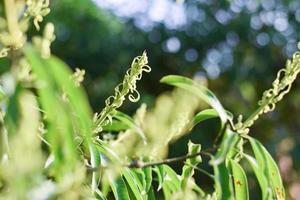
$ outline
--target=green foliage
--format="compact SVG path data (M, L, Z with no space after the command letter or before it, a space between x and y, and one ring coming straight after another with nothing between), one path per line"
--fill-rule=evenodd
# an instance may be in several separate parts
M275 199L285 199L285 193L281 178L280 177L280 173L275 162L274 161L271 156L262 144L253 138L250 137L248 138L252 147L254 153L255 159L248 157L248 159L251 165L255 172L258 179L260 179L261 189L263 189L263 195L262 199L270 199L268 198ZM253 163L253 162L257 162L258 163Z
M199 123L205 120L212 119L212 118L216 118L218 117L218 113L214 110L216 109L206 109L196 114L193 120L193 127L197 125Z
M231 173L232 173L233 178L233 182L235 190L235 198L238 199L243 199L248 200L249 198L248 184L246 175L243 169L240 164L236 161L234 160L230 160Z
M54 25L46 24L43 36L26 43L22 42L27 32L19 27L28 17L32 18L37 29L44 16L49 12L48 1L20 1L26 9L20 20L16 20L19 13L14 1L5 0L7 28L1 34L9 36L0 43L3 47L2 54L12 61L7 73L11 74L14 84L14 91L8 95L1 89L1 156L0 172L1 194L5 199L18 199L26 197L30 199L41 198L34 195L46 195L46 199L56 198L61 199L76 199L91 198L108 199L112 197L122 200L130 199L147 200L160 198L156 192L162 190L164 199L249 199L247 178L242 161L248 161L256 176L262 192L262 199L285 199L285 192L277 165L271 156L262 144L248 135L249 129L261 114L273 110L276 103L282 99L284 95L290 91L291 86L300 70L299 52L295 53L293 59L287 62L286 68L279 71L272 88L264 93L258 109L243 123L241 115L237 123L233 124L233 117L222 105L214 93L194 80L176 75L170 75L162 78L161 82L181 89L158 97L157 103L150 112L143 103L132 118L119 111L127 97L132 102L138 102L140 95L137 89L137 83L142 77L142 72L150 72L146 52L134 59L122 82L114 89L114 95L105 100L105 106L99 114L93 115L83 88L80 84L83 80L84 71L76 70L73 74L65 63L50 54L50 47L54 37ZM181 157L166 159L168 146L173 141L186 134L201 122L218 117L221 123L213 148L209 150L201 150L201 145L189 142L187 155ZM214 180L214 192L205 191L198 186L194 176L196 169ZM207 156L214 173L210 174L200 167L202 163L202 156ZM179 161L184 161L181 175L174 171L169 165ZM43 194L39 190L46 182L54 188ZM198 112L200 100L212 108ZM249 142L254 156L244 152L244 145ZM29 68L23 76L19 76L23 69ZM13 53L18 53L17 58Z
M223 107L219 101L212 92L205 87L199 84L198 84L190 79L181 76L169 75L160 80L162 81L161 82L185 89L196 95L212 107L219 115L223 126L226 121L227 121L228 117L226 112Z
M202 160L200 155L186 160L185 164L182 170L181 181L181 187L184 191L187 186L187 182L194 174L194 167L196 167L201 161ZM192 155L194 154L198 154L200 152L201 148L202 147L198 144L199 145L194 144L191 142L189 142L188 145L188 149L189 149L188 153Z

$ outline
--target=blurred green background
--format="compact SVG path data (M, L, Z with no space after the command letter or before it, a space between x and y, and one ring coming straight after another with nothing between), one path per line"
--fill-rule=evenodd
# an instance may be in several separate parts
M53 54L61 58L73 68L82 68L86 70L86 76L84 84L94 111L100 111L104 104L105 98L112 94L114 87L121 81L124 74L134 57L141 54L143 50L147 51L152 72L144 76L138 84L142 99L136 104L127 102L121 110L132 114L140 104L145 102L151 107L156 96L170 88L159 83L160 78L169 74L180 74L207 82L208 86L217 96L221 101L226 109L231 111L235 116L241 114L248 116L255 109L263 91L269 88L278 70L284 66L286 61L297 49L300 34L300 0L229 0L225 1L211 0L189 0L185 1L159 0L51 0L52 13L44 20L55 23L56 30L56 39L52 47ZM299 140L300 118L300 80L298 79L290 92L271 114L266 115L253 126L251 134L263 142L279 164L285 184L290 196L295 198L300 197L300 144ZM203 148L210 146L215 135L215 122L206 122L189 135L181 139L171 146L169 156L183 155L187 152L186 143L190 138L195 142L203 144ZM197 182L205 186L211 184L206 177L199 176ZM257 182L249 180L250 187L255 191ZM37 34L32 27L32 35ZM174 164L179 168L180 164Z

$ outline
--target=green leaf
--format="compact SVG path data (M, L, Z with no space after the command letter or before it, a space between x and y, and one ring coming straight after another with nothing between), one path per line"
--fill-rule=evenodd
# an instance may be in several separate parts
M147 200L155 200L156 199L155 196L154 190L152 184L151 187L149 189L147 197Z
M46 116L47 127L48 131L46 135L48 141L51 145L51 150L55 158L53 163L52 172L55 176L59 178L64 176L64 174L71 170L74 170L76 166L77 154L76 145L74 139L73 128L72 124L73 112L71 112L69 107L62 100L62 83L58 81L56 76L53 75L52 71L63 66L50 62L51 59L43 59L35 50L28 46L25 50L26 57L31 65L33 72L38 76L37 84L41 85L37 90L42 108ZM65 70L62 70L61 76L68 81L69 79L64 77L68 77L70 73L66 75ZM52 111L59 111L59 118L56 112ZM80 98L77 100L80 101Z
M194 173L194 167L196 167L202 160L200 155L192 158L187 159L184 166L183 167L181 178L181 187L183 190L187 187L186 186L188 179L192 177ZM195 144L190 141L189 140L188 147L188 153L189 155L193 155L199 153L201 150L201 145L199 144Z
M92 123L91 119L92 113L91 109L89 105L88 100L84 91L81 87L76 87L72 79L66 77L71 77L72 73L67 65L62 61L56 57L52 56L48 59L41 58L39 54L33 49L31 47L27 47L25 53L29 61L32 65L33 70L38 76L41 80L39 81L45 81L48 86L44 87L53 89L56 93L60 93L65 92L67 96L68 102L71 107L72 113L69 114L74 118L76 118L76 122L79 127L80 132L88 142L91 138L92 128Z
M200 98L213 108L214 108L220 117L220 118L222 122L222 128L228 119L228 116L226 112L221 104L217 98L210 90L203 86L188 78L180 76L174 75L164 76L160 81L160 82L175 86L186 90L189 91L195 95Z
M147 143L147 139L144 133L141 128L136 125L133 119L129 116L119 111L117 111L115 115L113 117L117 119L123 123L125 125L126 125L134 130L135 130L135 131L141 138L145 144Z
M132 169L129 171L133 177L135 177L136 182L137 186L141 192L143 196L144 195L146 194L144 183L145 185L144 179L145 181L145 175L142 169Z
M234 183L235 199L240 200L248 200L249 198L248 184L246 175L239 163L234 160L230 159L230 165Z
M143 168L144 176L145 174L144 181L144 186L146 193L148 193L151 187L152 183L152 167L145 167L147 168Z
M101 165L101 152L96 148L95 144L90 144L89 146L91 157L91 166L94 168L99 168ZM92 173L92 191L95 193L98 188L100 180L100 170L98 170Z
M143 196L141 195L142 191L139 190L138 184L139 180L133 175L129 169L125 168L122 172L123 175L133 193L135 198L138 200L143 200Z
M171 190L168 184L164 184L163 189L164 199L166 200L170 200L171 198Z
M98 198L96 199L103 200L107 200L107 199L102 192L98 189L95 190L96 195L94 195Z
M268 181L268 184L272 189L273 198L280 199L285 199L285 192L279 170L276 163L273 159L271 155L269 153L261 143L255 139L251 137L247 137L249 140L253 150L255 157L260 168L263 173Z
M202 198L200 199L204 199L205 195L205 193L202 188L200 188L195 182L192 187L194 191L195 191L200 195L198 196Z
M130 128L129 126L118 120L112 120L112 122L107 124L108 125L103 126L103 130L106 131L111 132L113 131L118 132L126 130Z
M169 190L171 192L176 192L180 189L181 183L179 177L175 171L170 167L167 165L163 165L164 170L166 174L165 179L164 177L163 190L165 186L166 188L167 186L167 190Z
M189 129L191 129L198 124L203 121L210 119L219 117L219 116L215 109L206 109L196 114L193 119L193 124L191 128Z
M72 168L76 167L74 162L77 158L77 152L74 138L76 136L74 132L76 132L83 138L85 149L91 156L91 163L92 167L96 168L100 166L100 154L92 143L92 113L86 96L83 89L80 87L76 87L71 77L72 73L67 65L59 59L52 56L48 59L43 59L32 47L27 46L25 50L25 55L32 67L33 71L37 76L38 82L45 86L38 90L42 106L45 111L49 125L47 136L52 147L51 149L55 158L56 166L68 166ZM92 187L93 193L97 189L100 175L100 171L92 173ZM64 92L67 99L64 103L61 97ZM59 118L57 118L57 113L53 110L56 110L60 112ZM63 170L59 169L56 172L63 174Z
M244 156L249 163L253 170L255 174L259 184L262 191L262 200L271 200L272 195L272 191L270 185L269 187L268 181L262 170L261 166L258 163L252 156L245 154L244 155Z
M210 161L210 164L215 165L217 165L223 162L227 156L229 151L233 148L234 148L239 139L240 138L238 134L227 128L225 131L220 147L217 152L217 153L214 158Z
M218 198L223 200L228 199L233 199L232 195L233 193L233 188L231 178L229 175L229 173L225 163L225 159L228 158L228 155L230 151L234 148L237 143L239 139L239 135L236 133L227 128L225 131L220 147L217 152L215 156L211 159L210 164L213 165L214 173L215 186Z
M65 77L71 77L72 73L67 65L63 62L57 58L52 56L47 60L49 71L55 79L61 90L66 93L69 102L73 113L73 117L75 117L77 121L76 121L79 128L80 134L84 136L87 141L91 140L92 127L92 123L91 119L92 113L91 109L89 105L87 97L84 91L81 87L76 87L72 80Z
M217 199L220 200L231 200L235 198L231 195L233 194L232 181L229 174L228 170L225 164L225 162L220 163L222 164L217 165L213 165L214 173L214 177L215 187L217 195Z
M155 166L153 169L154 172L156 172L158 181L158 185L159 183L158 187L157 191L158 191L162 188L164 181L165 174L163 165L157 165L159 166Z
M116 199L117 200L130 200L126 185L122 177L120 175L119 177L113 180L110 180L111 187L114 195Z

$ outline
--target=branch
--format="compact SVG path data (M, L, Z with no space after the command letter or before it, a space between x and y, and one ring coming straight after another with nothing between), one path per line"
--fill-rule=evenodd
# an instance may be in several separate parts
M211 174L205 170L200 168L196 166L191 165L185 162L185 165L188 165L198 171L202 173L210 178L214 179L214 175Z
M189 158L193 158L199 156L199 155L208 156L210 157L211 155L210 153L201 151L203 152L201 152L194 154L190 154L182 156L171 158L160 161L149 162L145 163L141 161L137 160L132 161L129 165L126 166L129 168L144 168L154 166L166 164L168 164L185 160Z
M168 164L185 160L187 159L196 157L200 155L202 156L206 156L211 157L212 155L210 152L217 150L218 146L214 146L213 148L210 148L195 154L190 154L182 156L171 158L159 161L149 162L144 163L143 161L138 160L134 160L129 164L122 165L125 167L132 168L143 168L155 166L159 165ZM97 171L100 169L100 165L99 167L92 167L88 165L87 166L89 171Z

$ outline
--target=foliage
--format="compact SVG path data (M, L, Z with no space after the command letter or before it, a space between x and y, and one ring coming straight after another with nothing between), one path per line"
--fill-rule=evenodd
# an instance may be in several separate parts
M150 110L143 104L132 118L118 110L127 98L133 102L138 101L139 95L136 84L142 77L142 72L150 72L146 52L134 59L121 84L117 85L114 92L105 102L105 106L99 114L93 114L81 83L85 72L77 69L73 74L65 63L51 54L50 47L55 37L53 24L46 24L43 35L35 37L31 41L26 39L26 35L28 19L32 19L37 30L44 16L49 13L49 2L44 0L28 1L5 0L1 5L5 15L5 26L1 31L1 55L10 62L6 72L10 82L1 77L1 163L0 167L1 199L21 199L25 197L31 199L50 198L69 199L94 198L99 199L157 199L162 189L164 199L250 199L244 164L247 160L255 175L261 188L262 199L285 199L285 192L276 163L263 145L256 139L249 135L249 129L262 113L272 111L277 103L290 91L292 84L300 71L299 52L295 53L292 60L288 61L285 68L279 71L272 88L264 92L258 108L245 122L240 115L236 123L232 114L226 111L214 93L195 80L176 75L170 75L161 79L162 83L177 87L173 92L158 97L155 107ZM189 142L187 155L166 160L168 146L173 141L189 133L190 130L203 121L218 117L220 121L219 131L212 148L202 150L201 145ZM194 176L196 171L202 172L214 181L214 192L202 190L196 183ZM211 174L200 167L203 162L201 157L208 157L214 174ZM168 164L180 161L185 162L180 176ZM197 112L204 101L211 108ZM250 151L244 151L244 146L250 144Z

